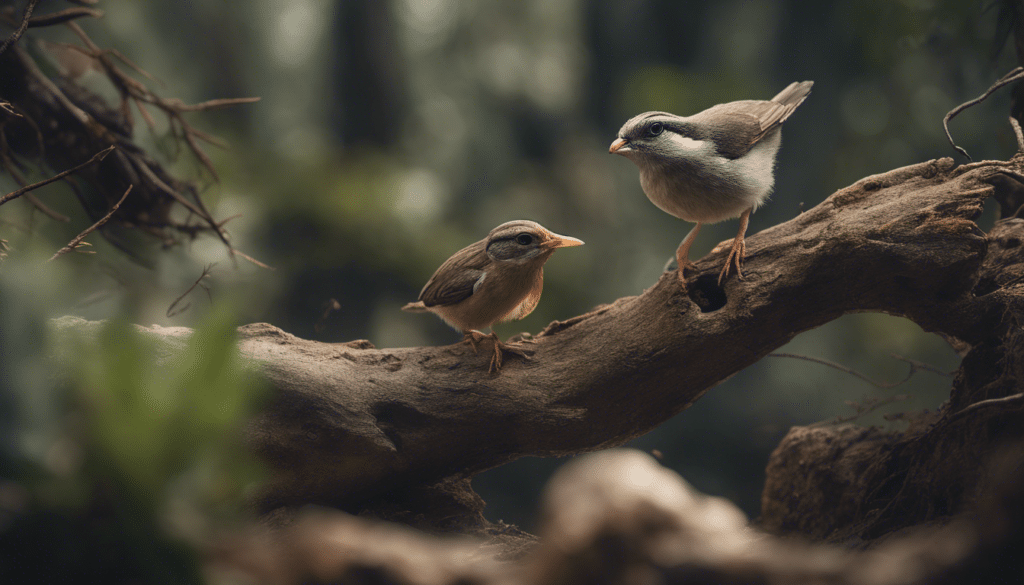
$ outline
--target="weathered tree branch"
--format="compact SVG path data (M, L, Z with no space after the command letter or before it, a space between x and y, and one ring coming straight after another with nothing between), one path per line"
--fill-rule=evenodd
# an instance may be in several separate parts
M948 158L869 177L835 193L815 208L749 238L744 280L729 279L721 289L714 282L724 254L713 254L701 260L688 297L669 273L640 296L625 298L568 321L553 323L532 340L533 359L512 361L497 375L487 374L487 358L464 345L376 350L367 342L329 344L299 339L267 324L242 326L240 348L278 392L275 402L250 427L251 446L274 468L273 478L260 495L259 506L266 511L315 501L351 511L372 510L386 515L430 510L443 516L425 520L436 527L460 514L478 518L482 503L468 487L469 476L524 455L561 455L612 447L644 433L692 404L710 388L803 332L850 312L875 311L904 316L966 348L986 341L1017 296L980 271L990 242L974 222L998 177L1019 173L1023 159L956 166ZM155 327L145 331L171 345L181 345L188 329ZM66 319L62 327L89 328L85 322Z

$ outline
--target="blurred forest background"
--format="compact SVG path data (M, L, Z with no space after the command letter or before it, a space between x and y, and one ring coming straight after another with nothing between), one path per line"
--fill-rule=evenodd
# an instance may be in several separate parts
M230 148L209 151L221 180L216 183L192 158L170 146L161 117L156 132L136 123L135 139L185 177L197 181L215 218L226 218L234 246L275 269L231 262L221 241L208 235L164 251L152 240L152 267L143 267L94 233L91 252L44 261L91 222L68 187L57 183L34 193L71 222L52 221L21 200L0 207L0 236L8 246L0 267L0 477L0 534L17 505L77 506L68 478L105 473L85 464L94 445L141 444L125 467L155 465L146 448L177 461L138 484L172 501L188 484L178 472L205 450L161 445L178 437L157 421L105 421L99 429L126 425L121 434L76 445L97 413L78 409L50 377L48 319L65 315L193 328L228 339L231 323L269 322L300 337L332 342L366 338L381 348L455 343L461 336L433 317L399 312L446 257L505 221L523 218L586 241L586 246L556 255L547 265L544 297L528 319L496 328L503 338L521 331L537 332L553 319L565 319L653 285L691 225L660 212L644 197L633 164L606 151L625 119L653 108L687 115L728 100L768 99L792 81L815 80L812 96L786 124L773 199L753 216L748 235L790 219L858 178L934 158L954 155L940 123L951 108L980 94L1016 64L1012 50L999 51L1009 23L997 4L958 0L722 0L711 2L668 0L346 0L160 1L102 0L103 18L78 21L100 47L116 48L164 83L153 91L191 103L222 97L260 96L259 103L192 115L191 123L230 142ZM859 424L900 425L882 414L938 407L950 381L924 372L896 389L879 389L841 371L794 359L768 358L713 389L693 407L632 445L663 454L663 462L705 492L728 497L756 517L767 456L790 426L850 415L875 400L899 399L858 420ZM900 380L910 367L895 354L952 371L959 359L943 340L898 317L863 313L803 334L782 350L835 361L881 381ZM560 460L526 459L476 477L489 516L530 529L538 491ZM1009 92L1002 92L951 122L952 135L975 159L1011 157L1016 145L1008 122ZM100 348L77 347L83 381L123 375L145 395L153 374L120 371L126 363L146 364L145 343L112 342ZM690 256L697 259L738 229L735 221L704 228ZM243 417L252 384L231 376L227 391L232 420ZM36 41L78 42L65 27L30 30L20 43L42 52ZM205 293L197 289L169 315L168 307L213 263ZM87 73L79 82L116 101L104 76ZM183 369L160 384L203 385ZM203 418L197 402L181 406L180 420ZM0 194L19 187L7 174L0 174ZM66 487L47 492L54 476ZM44 0L38 10L67 6ZM223 355L210 368L229 368ZM205 359L201 344L192 358Z

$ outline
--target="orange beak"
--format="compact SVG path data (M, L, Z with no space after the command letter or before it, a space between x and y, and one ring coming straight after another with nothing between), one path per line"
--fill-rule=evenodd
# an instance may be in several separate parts
M618 138L609 146L609 154L616 154L619 150L628 145L628 141L623 138Z
M584 245L584 242L576 238L549 233L549 239L544 243L545 247L553 249L557 248L579 246Z

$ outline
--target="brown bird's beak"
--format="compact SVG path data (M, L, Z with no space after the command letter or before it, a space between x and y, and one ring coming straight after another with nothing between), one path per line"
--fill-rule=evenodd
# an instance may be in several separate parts
M618 138L609 146L609 153L614 154L619 153L620 149L624 151L631 150L628 146L629 142L623 138Z
M544 243L545 247L553 249L564 247L570 247L584 245L584 242L576 238L549 233L549 239Z

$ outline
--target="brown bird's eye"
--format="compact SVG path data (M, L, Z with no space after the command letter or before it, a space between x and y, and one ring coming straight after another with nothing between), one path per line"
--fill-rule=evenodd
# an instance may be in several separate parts
M517 243L524 246L530 245L533 241L533 237L528 234L521 234L516 237Z
M660 135L664 131L664 126L661 122L656 122L651 124L648 130L649 135L654 136Z

